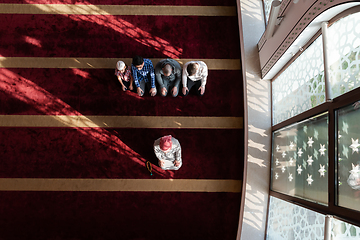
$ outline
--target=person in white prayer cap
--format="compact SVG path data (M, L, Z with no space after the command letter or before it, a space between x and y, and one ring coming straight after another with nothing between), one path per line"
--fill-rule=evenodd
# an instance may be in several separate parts
M124 91L129 90L133 90L133 79L131 71L126 64L122 61L118 61L116 65L115 74L117 77L119 81L122 86L122 90Z

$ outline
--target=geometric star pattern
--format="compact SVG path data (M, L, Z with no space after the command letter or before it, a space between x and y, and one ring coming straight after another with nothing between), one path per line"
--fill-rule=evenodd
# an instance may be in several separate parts
M351 137L352 143L350 146L351 150L352 148L352 153L356 152L359 153L359 149L358 149L360 145L358 141L360 140L357 139L355 140L352 138Z
M271 188L290 195L294 195L301 196L301 194L307 194L306 198L317 200L321 202L327 203L327 199L316 199L316 192L327 192L328 181L328 177L326 173L328 168L328 135L327 120L328 116L325 114L317 119L313 118L310 122L305 121L274 132L273 138L274 146L279 146L277 150L273 152L272 175L273 176ZM319 118L319 123L316 122ZM345 137L343 133L343 138ZM360 143L358 147L360 148Z

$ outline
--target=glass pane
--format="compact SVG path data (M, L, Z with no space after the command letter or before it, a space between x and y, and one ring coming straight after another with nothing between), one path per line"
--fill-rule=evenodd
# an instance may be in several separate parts
M273 123L276 124L281 122L314 107L325 101L324 75L322 43L321 37L319 37L277 78L272 83L273 118Z
M288 195L295 196L324 204L328 204L328 176L327 172L328 168L328 113L323 114L279 130L273 133L272 168L272 179L271 186L272 190L280 192Z
M341 19L328 28L329 41L329 50L330 70L329 70L331 86L331 97L334 98L351 90L360 86L360 13L356 13Z
M359 151L360 143L359 145L360 131L360 102L356 102L355 104L348 106L337 111L338 145L337 151L338 161L338 204L341 206L353 209L360 211L360 155Z
M268 217L267 234L266 239L271 240L318 240L324 240L324 232L325 216L321 214L315 212L290 203L284 201L274 197L270 197L269 213Z
M356 240L360 239L360 228L351 224L341 221L337 219L333 219L332 222L332 229L331 234L332 240Z
M266 21L266 23L268 23L269 15L270 15L271 5L274 0L264 0L264 6ZM281 0L280 1L281 3Z

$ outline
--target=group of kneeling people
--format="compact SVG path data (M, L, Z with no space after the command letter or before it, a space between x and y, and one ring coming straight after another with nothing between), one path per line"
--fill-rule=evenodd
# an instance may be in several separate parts
M116 65L115 73L121 85L123 91L136 89L136 91L139 96L143 96L147 89L151 96L155 96L159 90L161 96L166 96L170 90L173 97L179 96L180 81L182 86L181 92L185 97L189 92L194 86L198 95L202 96L205 92L205 88L208 74L208 69L206 64L202 61L191 61L184 64L183 70L177 61L173 59L164 59L159 61L154 68L151 60L136 55L132 60L131 69L122 61L118 61ZM158 86L158 91L156 87L155 78Z

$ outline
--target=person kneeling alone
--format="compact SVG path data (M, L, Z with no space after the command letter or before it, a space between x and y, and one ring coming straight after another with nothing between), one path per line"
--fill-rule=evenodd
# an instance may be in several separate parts
M158 163L160 167L164 170L177 170L182 166L181 151L181 147L179 141L170 135L167 135L155 140L154 145L154 150L155 154L158 159Z

